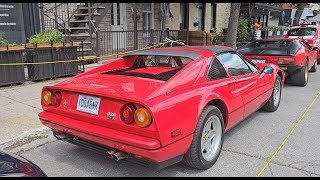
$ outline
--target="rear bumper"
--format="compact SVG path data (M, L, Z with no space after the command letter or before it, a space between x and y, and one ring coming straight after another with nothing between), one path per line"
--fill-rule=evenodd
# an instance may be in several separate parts
M193 134L185 137L166 146L162 146L158 140L136 135L107 128L66 117L52 113L44 111L39 114L40 121L46 126L56 131L60 131L85 140L89 142L95 143L111 148L120 150L131 154L136 155L148 160L155 162L162 162L185 154L189 147L193 138Z
M289 65L281 64L277 65L283 70L285 71L286 75L287 75L291 76L290 75L295 73L299 71L303 68L303 66Z

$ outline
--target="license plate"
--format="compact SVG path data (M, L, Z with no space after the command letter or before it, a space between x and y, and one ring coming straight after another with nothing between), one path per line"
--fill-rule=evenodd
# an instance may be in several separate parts
M251 61L254 63L265 63L265 59L252 59Z
M282 70L287 70L287 67L281 67Z
M79 94L77 106L77 110L80 111L92 114L98 115L99 110L100 102L101 99L97 97L90 96L84 95Z

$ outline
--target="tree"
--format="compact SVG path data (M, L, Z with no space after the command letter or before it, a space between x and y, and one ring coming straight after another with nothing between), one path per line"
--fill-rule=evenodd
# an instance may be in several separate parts
M238 24L239 20L239 16L241 3L231 3L230 14L229 19L228 28L225 41L225 45L228 46L232 47L236 49L237 33Z
M302 14L305 7L307 3L297 3L297 7L296 5L297 10L295 14L294 21L293 20L293 25L299 25L301 17Z

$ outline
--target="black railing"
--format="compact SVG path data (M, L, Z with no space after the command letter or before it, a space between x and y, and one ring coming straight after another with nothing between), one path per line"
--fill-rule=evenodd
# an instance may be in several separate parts
M98 39L97 37L98 42L94 43L97 54L104 55L109 55L121 53L128 51L135 50L134 45L134 37L135 33L132 29L132 31L98 31ZM185 30L163 30L165 31L157 30L153 30L147 31L140 30L136 31L138 38L138 45L137 50L145 47L152 43L156 43L163 42L164 38L168 38L174 40L183 40L187 45L188 39L188 32ZM163 36L160 35L163 34Z

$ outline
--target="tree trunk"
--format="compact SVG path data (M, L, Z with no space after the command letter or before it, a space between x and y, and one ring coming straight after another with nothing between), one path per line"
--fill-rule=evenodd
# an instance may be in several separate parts
M239 19L239 15L241 3L231 3L230 14L228 26L228 28L225 41L225 45L228 46L232 47L236 49L237 33L238 23Z
M297 11L296 11L293 23L293 25L299 25L301 17L301 16L306 5L306 3L298 3L296 7L297 7Z

